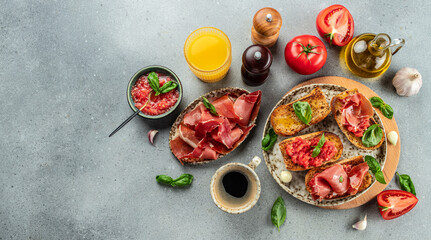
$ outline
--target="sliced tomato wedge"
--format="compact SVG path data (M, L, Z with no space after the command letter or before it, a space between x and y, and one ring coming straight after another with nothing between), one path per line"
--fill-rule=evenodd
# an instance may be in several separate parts
M377 198L380 213L385 220L390 220L401 216L408 212L415 207L418 201L417 197L411 193L406 191L398 190L385 190L378 195Z
M352 38L354 33L354 23L353 18L349 11L344 6L336 4L329 7L321 11L317 16L316 25L319 35L332 45L340 46L344 46L348 44Z

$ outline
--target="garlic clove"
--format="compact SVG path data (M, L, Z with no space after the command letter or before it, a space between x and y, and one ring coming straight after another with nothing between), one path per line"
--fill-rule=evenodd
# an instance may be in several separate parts
M158 132L158 130L150 130L148 133L148 138L150 142L150 143L154 145L154 138L155 136Z
M396 74L392 81L393 85L396 89L397 94L401 96L411 96L417 94L422 86L422 79L421 75L416 69L412 68L405 67L405 68L400 69Z
M397 144L398 136L397 132L393 131L392 131L388 133L387 136L388 140L392 145L396 145Z
M351 226L353 227L353 228L361 231L365 230L367 226L367 214L366 214L363 220L359 221Z
M287 183L289 183L292 179L292 173L291 175L290 171L289 171L285 170L287 171L282 171L280 174L280 178L282 182Z

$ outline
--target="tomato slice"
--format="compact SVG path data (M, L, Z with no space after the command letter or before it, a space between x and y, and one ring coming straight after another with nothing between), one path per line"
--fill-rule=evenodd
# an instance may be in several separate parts
M390 220L401 216L408 212L415 207L418 201L417 197L411 193L406 191L400 190L385 190L378 195L377 198L380 213L385 220Z
M354 23L353 18L349 11L344 6L340 5L333 5L323 10L318 14L316 22L316 26L320 36L330 43L339 46L343 46L347 44L352 39L354 31Z

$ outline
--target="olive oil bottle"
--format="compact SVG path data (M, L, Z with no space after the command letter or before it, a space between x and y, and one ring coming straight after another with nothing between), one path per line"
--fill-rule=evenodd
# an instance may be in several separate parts
M392 42L390 36L384 33L376 34L367 33L358 36L351 40L350 42L343 51L346 64L349 70L356 75L365 78L372 78L377 77L384 73L389 67L391 63L392 57L405 43L405 39L394 39ZM395 51L391 52L391 48L396 48Z

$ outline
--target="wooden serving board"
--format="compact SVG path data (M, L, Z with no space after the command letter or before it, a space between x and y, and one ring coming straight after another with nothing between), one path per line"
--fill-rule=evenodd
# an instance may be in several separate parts
M297 88L305 85L314 84L333 84L342 86L348 89L356 88L368 98L378 95L368 87L356 81L342 77L332 76L326 76L309 80L298 85L292 88L288 93ZM377 196L380 192L384 190L387 185L376 182L374 185L359 197L340 205L334 206L326 206L323 208L332 209L348 209L360 206L366 203ZM398 139L397 144L393 145L388 142L387 147L386 162L383 169L383 173L385 177L386 182L389 183L394 175L398 165L400 154L400 136ZM399 133L395 118L389 119L383 116L380 111L376 109L377 112L385 128L386 134L392 131L396 131L399 136Z

